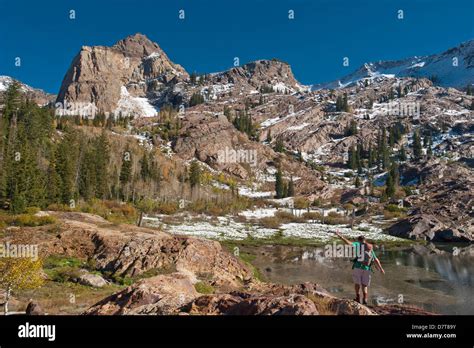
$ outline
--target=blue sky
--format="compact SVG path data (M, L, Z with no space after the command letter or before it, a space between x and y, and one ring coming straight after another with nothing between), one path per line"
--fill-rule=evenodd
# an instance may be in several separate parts
M140 32L159 44L173 61L182 65L187 71L208 72L222 71L232 66L234 57L239 57L241 64L257 59L278 58L290 63L297 79L304 84L309 84L330 81L351 72L367 61L394 59L441 52L462 42L474 38L474 0L234 0L174 0L170 1L108 0L58 0L48 1L0 0L0 75L9 75L33 86L54 93L58 91L63 77L73 58L83 45L111 45L128 35ZM186 20L178 20L179 9L185 9ZM343 67L342 58L350 57L350 67ZM404 20L396 19L399 8L404 11ZM69 19L70 9L76 10L76 20ZM289 21L287 12L294 9L295 19ZM15 57L21 57L21 67L15 67Z

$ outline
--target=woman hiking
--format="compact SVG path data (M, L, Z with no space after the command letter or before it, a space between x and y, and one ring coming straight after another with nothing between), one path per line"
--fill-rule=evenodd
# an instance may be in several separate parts
M359 292L362 287L363 300L361 304L367 305L368 289L371 279L371 267L373 263L382 274L386 274L379 260L376 256L372 245L366 241L365 236L359 236L356 241L352 242L347 239L338 231L336 231L336 235L347 244L353 246L356 253L357 257L353 259L352 273L352 277L354 284L356 296L354 300L360 303L360 296Z

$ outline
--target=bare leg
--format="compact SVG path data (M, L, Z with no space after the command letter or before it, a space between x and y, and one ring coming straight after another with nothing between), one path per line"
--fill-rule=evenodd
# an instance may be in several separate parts
M358 284L353 284L355 285L356 301L360 301L360 294L359 296L360 285Z
M367 303L368 293L368 286L362 285L363 301L364 305L365 304Z

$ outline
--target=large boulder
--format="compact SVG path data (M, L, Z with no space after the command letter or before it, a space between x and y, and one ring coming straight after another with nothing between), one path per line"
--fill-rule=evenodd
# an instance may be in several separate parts
M446 225L433 215L427 214L416 214L400 221L391 226L388 230L388 233L393 236L410 239L420 240L427 240L435 242L467 242L472 241L472 236L457 229Z
M44 313L42 309L38 303L32 300L31 299L27 306L25 311L26 315L44 315Z
M90 273L86 270L81 270L76 280L79 283L83 285L99 288L103 287L103 286L107 285L107 281L102 277L101 276L96 274Z
M182 306L200 295L194 288L193 280L188 275L179 273L174 273L167 275L161 275L141 280L125 289L102 300L87 310L84 314L93 315L107 315L157 314L161 315L176 314Z

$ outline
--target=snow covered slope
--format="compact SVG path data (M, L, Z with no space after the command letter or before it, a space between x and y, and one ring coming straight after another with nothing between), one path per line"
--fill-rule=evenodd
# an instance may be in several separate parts
M474 40L470 40L456 47L450 49L442 53L421 57L413 57L396 61L383 61L367 63L354 72L346 76L339 80L312 86L312 90L327 89L336 89L354 85L358 83L365 83L365 80L378 80L396 77L423 77L430 78L434 77L434 83L441 86L446 87L464 88L469 84L474 84Z

